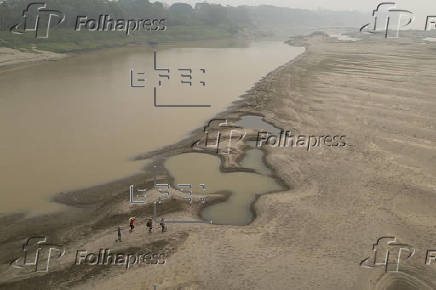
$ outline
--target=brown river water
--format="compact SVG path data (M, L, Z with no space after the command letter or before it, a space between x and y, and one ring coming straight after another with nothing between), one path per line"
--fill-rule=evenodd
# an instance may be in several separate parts
M156 76L166 72L153 70L153 49L146 47L131 47L90 52L53 62L47 62L26 66L0 73L0 214L24 211L33 214L45 213L63 209L60 205L50 202L54 194L104 183L139 173L146 163L142 161L131 161L135 155L177 142L194 129L200 127L217 113L224 110L236 99L269 72L291 60L305 49L293 47L277 41L268 41L233 47L209 47L198 45L194 47L160 47L157 52L157 68L170 68L170 79ZM157 87L157 103L167 105L207 104L212 106L195 108L175 107L155 107L153 100L154 87ZM187 72L179 69L192 68L192 85L180 81L189 81L187 77L180 77ZM131 68L135 85L144 85L144 88L131 88ZM207 162L217 162L213 158ZM144 82L138 80L144 78Z

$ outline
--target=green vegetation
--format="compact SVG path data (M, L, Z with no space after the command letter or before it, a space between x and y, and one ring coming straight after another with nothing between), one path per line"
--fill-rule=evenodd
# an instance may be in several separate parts
M0 46L23 49L35 48L57 52L66 52L80 50L119 46L130 44L139 44L227 38L251 38L259 36L286 35L305 33L315 28L325 26L358 26L364 22L364 16L356 12L340 12L314 11L266 6L251 7L247 6L232 7L203 3L197 3L195 7L182 3L176 3L169 7L165 7L162 3L157 2L151 3L147 0L121 0L117 1L101 0L53 0L39 1L47 4L47 8L61 11L66 15L64 23L50 29L49 39L36 39L34 33L26 33L19 35L10 33L9 28L23 21L22 14L27 5L35 1L27 0L0 0ZM75 31L77 16L85 16L89 18L98 19L100 15L109 15L114 19L164 19L167 29L163 31L149 31L141 30L128 35L120 31L89 31L85 29Z
M225 28L219 27L192 26L170 26L165 32L157 31L148 32L144 31L135 32L128 36L122 32L91 32L86 30L78 32L71 29L58 29L51 31L49 39L35 39L33 34L14 35L7 31L0 31L0 46L4 46L12 48L27 49L36 48L42 50L46 50L60 53L81 50L123 46L130 44L165 43L198 40L229 38L235 36Z

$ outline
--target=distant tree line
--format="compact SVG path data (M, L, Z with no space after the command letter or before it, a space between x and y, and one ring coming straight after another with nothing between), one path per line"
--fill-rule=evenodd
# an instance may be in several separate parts
M74 27L77 16L82 15L96 18L100 15L107 14L115 18L131 19L140 18L166 18L168 27L176 25L192 25L223 26L235 33L239 31L266 27L272 29L282 26L305 26L309 27L334 26L357 26L361 24L362 15L356 12L341 12L315 11L267 6L244 6L234 7L203 3L197 3L194 7L184 3L176 3L167 8L160 2L151 3L147 0L120 0L116 1L100 0L39 0L46 3L48 8L62 11L66 16L63 27ZM20 22L23 10L29 3L39 1L19 0L0 0L0 30L8 30L11 26Z
M166 9L163 4L159 2L150 3L149 0L121 0L117 1L99 0L47 0L42 2L46 3L48 8L62 11L67 16L62 26L67 27L74 27L77 16L82 15L96 18L100 15L108 14L117 19L154 18L166 18L168 26L177 25L234 25L237 30L237 25L250 25L249 17L245 9L225 7L218 5L203 3L197 4L194 8L188 4L182 3L176 3ZM20 22L23 10L30 3L39 1L19 0L0 0L0 30L8 30L11 26Z

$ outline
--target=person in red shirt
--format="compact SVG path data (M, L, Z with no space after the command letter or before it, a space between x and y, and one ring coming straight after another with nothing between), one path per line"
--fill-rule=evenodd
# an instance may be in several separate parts
M130 228L130 232L132 232L134 228L134 223L136 219L135 217L131 217L129 220Z

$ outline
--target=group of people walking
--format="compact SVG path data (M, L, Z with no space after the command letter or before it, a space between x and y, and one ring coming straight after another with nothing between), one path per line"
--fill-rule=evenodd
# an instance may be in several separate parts
M146 225L147 228L149 233L152 233L153 225L153 220L152 218L148 218ZM134 224L136 220L136 217L132 217L130 218L129 219L129 224L130 228L129 232L132 233L135 227ZM166 232L167 230L166 223L165 225L165 220L162 218L160 222L161 232ZM121 242L121 228L119 225L117 229L117 233L118 239L115 241L120 242Z

